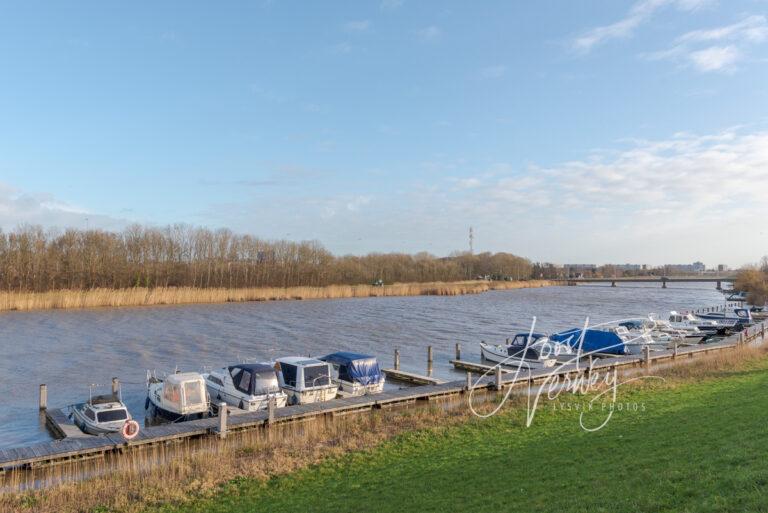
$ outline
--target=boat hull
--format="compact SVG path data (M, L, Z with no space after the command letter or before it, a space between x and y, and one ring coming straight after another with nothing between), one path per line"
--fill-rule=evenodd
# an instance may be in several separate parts
M149 425L168 422L184 422L192 420L197 420L209 417L209 412L204 412L184 414L168 410L157 404L152 399L150 395L147 399L145 407L147 413L146 416L146 423Z
M289 405L308 404L328 401L333 399L337 396L338 390L338 386L334 385L333 386L301 391L283 388L284 393L288 396L287 402Z

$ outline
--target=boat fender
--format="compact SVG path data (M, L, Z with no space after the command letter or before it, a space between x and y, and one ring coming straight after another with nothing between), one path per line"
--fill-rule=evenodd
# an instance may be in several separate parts
M136 437L139 433L140 428L139 423L133 420L126 421L121 430L121 434L125 440L130 440Z

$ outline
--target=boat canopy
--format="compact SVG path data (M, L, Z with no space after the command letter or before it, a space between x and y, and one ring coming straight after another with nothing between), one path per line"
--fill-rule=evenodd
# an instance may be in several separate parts
M622 355L627 354L625 343L615 332L592 329L587 329L583 337L583 343L581 340L583 330L578 328L569 330L554 334L550 336L551 340L569 345L572 349L578 349L580 344L582 353L602 353Z
M357 382L363 385L367 385L377 383L381 381L382 375L377 360L373 356L348 352L337 352L322 357L321 360L339 366L339 379L344 381L353 382Z
M542 338L546 338L546 335L542 333L517 333L511 341L511 345L519 345L523 346L527 344L530 335L530 342L531 344Z
M229 366L228 369L234 385L237 390L248 395L261 395L279 392L279 386L276 373L271 364L263 363L249 363Z
M164 401L178 408L193 408L207 402L203 377L196 373L178 373L167 376L163 385L163 391Z

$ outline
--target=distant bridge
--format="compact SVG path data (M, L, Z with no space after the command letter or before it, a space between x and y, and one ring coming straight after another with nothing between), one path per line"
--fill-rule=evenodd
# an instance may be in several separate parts
M569 285L575 285L581 283L611 283L611 287L616 287L616 283L661 283L663 288L667 288L667 282L682 282L716 283L716 290L722 290L722 282L732 283L736 280L735 276L682 277L632 277L610 278L575 278L554 280L552 281L565 282Z

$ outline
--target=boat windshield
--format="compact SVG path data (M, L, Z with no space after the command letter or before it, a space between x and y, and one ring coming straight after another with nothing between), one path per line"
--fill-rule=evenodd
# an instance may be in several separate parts
M200 381L190 381L184 383L184 387L185 403L186 406L195 406L204 403L202 388Z
M307 387L326 386L330 384L330 377L328 369L328 365L317 365L304 368L304 386Z
M101 411L97 413L97 418L99 423L111 422L116 421L127 420L127 411L124 409L117 409L111 410Z

